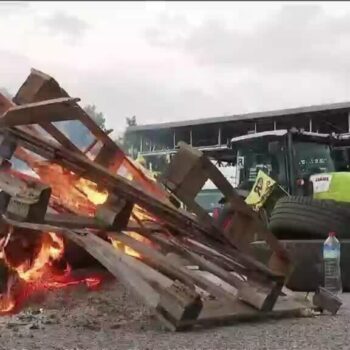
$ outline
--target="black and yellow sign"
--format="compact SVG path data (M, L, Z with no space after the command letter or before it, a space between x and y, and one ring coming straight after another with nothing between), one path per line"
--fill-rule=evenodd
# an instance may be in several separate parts
M276 182L262 171L260 169L253 187L251 191L245 200L246 203L251 206L255 209L258 209L262 207L272 192L276 184Z

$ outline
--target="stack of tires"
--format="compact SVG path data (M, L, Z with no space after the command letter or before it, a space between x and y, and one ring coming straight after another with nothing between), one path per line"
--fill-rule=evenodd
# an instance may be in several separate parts
M330 232L335 232L341 243L341 262L343 285L343 289L346 291L350 290L350 203L341 203L329 200L318 200L306 197L299 197L291 196L281 198L277 203L271 215L269 222L269 228L290 253L293 260L296 266L287 286L294 290L299 290L312 291L323 282L323 268L322 253L323 243Z

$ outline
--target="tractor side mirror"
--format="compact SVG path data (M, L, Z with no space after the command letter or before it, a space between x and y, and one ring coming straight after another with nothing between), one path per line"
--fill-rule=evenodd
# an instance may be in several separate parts
M279 141L270 141L268 144L268 150L269 154L275 154L279 152L280 150L280 145Z

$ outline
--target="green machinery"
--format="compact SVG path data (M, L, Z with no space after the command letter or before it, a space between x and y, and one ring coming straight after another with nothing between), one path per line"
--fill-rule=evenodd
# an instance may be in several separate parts
M306 132L294 129L290 130L276 130L250 134L236 137L231 140L231 147L237 155L236 160L236 165L238 169L238 190L242 193L250 191L254 185L259 169L276 181L285 192L293 196L312 196L318 199L327 199L345 202L350 202L350 172L337 170L347 170L345 166L346 161L340 156L340 147L344 147L339 140L339 136ZM337 161L335 155L339 156Z

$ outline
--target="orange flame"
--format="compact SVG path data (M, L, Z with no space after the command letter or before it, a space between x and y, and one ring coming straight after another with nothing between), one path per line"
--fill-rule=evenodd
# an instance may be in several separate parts
M57 264L63 257L64 253L64 240L58 235L51 232L41 234L40 246L39 250L34 259L26 259L17 266L11 258L11 250L7 251L11 246L3 246L2 257L13 273L9 278L7 285L7 291L0 296L0 314L4 314L16 311L30 295L40 290L50 289L56 289L79 284L84 284L89 288L95 288L100 285L102 280L100 276L90 276L86 278L74 278L71 273L71 269L68 264L63 268L59 268Z
M101 284L101 276L91 276L79 279L72 277L70 265L59 268L58 262L62 261L64 253L64 242L61 236L51 232L42 234L40 241L32 250L36 250L34 256L20 260L20 263L13 261L7 256L6 251L8 240L0 240L0 256L13 272L8 281L7 290L0 297L0 314L3 314L16 311L23 302L34 292L44 289L54 289L84 283L89 288L94 288ZM108 197L108 192L104 189L100 189L96 183L80 177L56 164L40 161L31 162L31 166L43 182L49 184L52 190L52 202L75 213L91 216L95 214L96 206L104 203ZM135 205L133 211L133 220L141 222L145 220L155 221L153 217L140 207ZM142 260L141 255L130 247L126 246L114 239L110 239L112 244L116 249L121 249L127 254ZM130 237L151 245L150 241L135 232L129 232ZM131 172L126 168L126 177L132 180L139 177L135 171Z
M39 176L42 181L50 185L53 199L64 207L68 208L73 212L86 215L94 215L96 209L96 205L104 203L108 196L108 192L105 190L99 190L94 182L79 177L73 173L64 169L61 165L45 162L36 162L34 168L34 170Z
M139 259L141 258L141 256L138 252L131 248L125 245L121 242L117 240L111 236L109 236L111 242L114 248L119 249L125 252L125 254L126 254ZM140 240L140 236L142 239L143 237L139 235L135 232L128 232L128 236L129 235L134 238Z
M53 261L58 260L63 256L64 252L64 244L63 239L56 234L49 232L48 234L44 234L42 238L41 247L39 253L35 259L33 264L28 268L28 261L26 261L21 265L16 268L17 273L21 279L28 282L37 280L43 277L45 273L47 268L51 265Z

